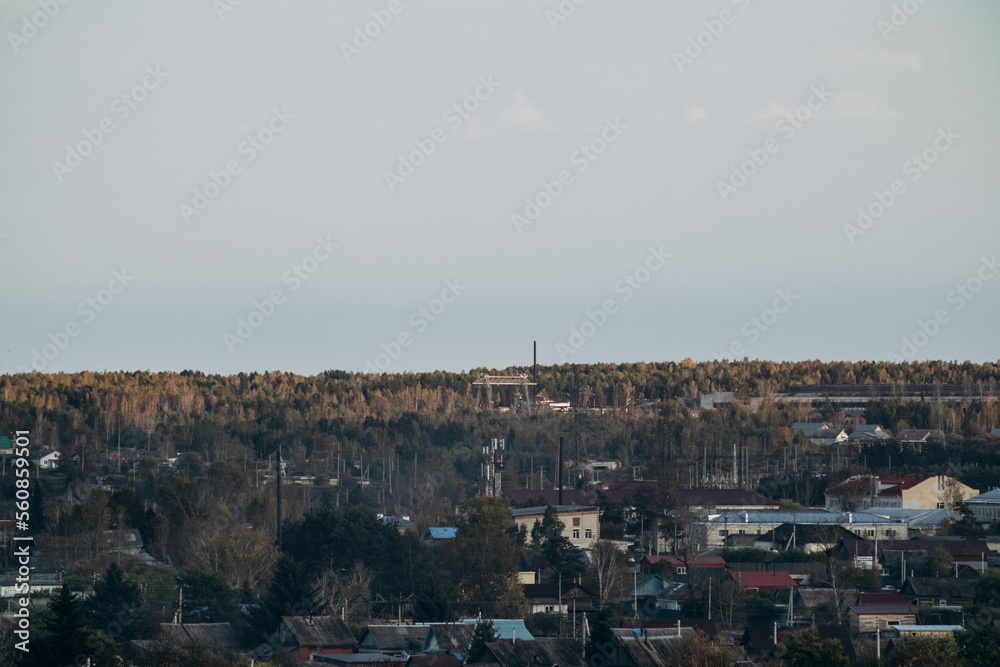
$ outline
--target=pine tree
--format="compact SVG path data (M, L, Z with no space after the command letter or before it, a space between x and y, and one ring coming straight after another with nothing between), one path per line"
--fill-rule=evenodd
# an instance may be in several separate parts
M88 633L83 612L80 608L78 597L70 590L68 584L64 583L57 594L51 601L49 607L42 620L43 636L40 641L31 643L33 648L38 647L36 658L37 664L49 667L77 664L77 657L88 653L87 644Z
M125 579L121 568L113 562L108 568L103 578L95 584L93 595L81 604L89 628L100 630L119 642L127 642L138 637L147 636L151 629L149 612L144 607L141 593L138 585Z
M484 621L480 620L475 625L473 637L471 645L465 656L464 664L468 664L477 660L486 648L487 643L495 641L497 637L497 633L491 620Z

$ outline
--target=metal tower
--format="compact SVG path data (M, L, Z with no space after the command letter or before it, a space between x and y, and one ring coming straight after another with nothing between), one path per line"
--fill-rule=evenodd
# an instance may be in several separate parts
M502 453L505 448L505 443L504 439L493 438L490 444L483 447L483 452L486 460L482 467L482 473L483 477L486 481L485 486L485 495L490 496L502 496L501 484L503 457Z

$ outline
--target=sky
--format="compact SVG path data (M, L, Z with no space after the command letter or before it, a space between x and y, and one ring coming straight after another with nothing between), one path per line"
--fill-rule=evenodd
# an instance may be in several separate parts
M997 360L1000 142L1000 6L993 0L843 0L833 3L769 0L678 2L583 0L280 2L226 0L118 1L0 0L0 315L0 373L132 370L405 372L528 365L537 340L539 364L729 359L920 360Z

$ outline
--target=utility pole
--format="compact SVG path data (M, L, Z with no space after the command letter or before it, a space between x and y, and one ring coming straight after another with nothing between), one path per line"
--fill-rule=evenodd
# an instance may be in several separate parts
M279 447L276 465L276 517L277 521L276 532L276 545L281 548L282 512L282 497L281 493L282 483L282 473L281 464L282 444L280 442Z

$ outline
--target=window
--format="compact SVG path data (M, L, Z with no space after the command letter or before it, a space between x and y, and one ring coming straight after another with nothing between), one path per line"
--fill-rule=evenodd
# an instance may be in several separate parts
M686 567L681 566L676 568L676 574L681 575L687 574L686 573Z
M592 539L593 537L593 533L592 529L585 529L585 538L588 539Z
M576 517L572 519L572 525L575 527L579 527L581 523L581 519L578 517Z
M740 535L742 535L746 533L747 532L743 529L740 529L739 532Z
M938 606L943 607L947 606L947 599L939 599L938 604Z
M887 625L892 626L896 626L900 624L901 623L897 620L893 620L895 621L887 621Z
M573 539L579 539L580 535L580 533L579 529L574 529L572 533L573 537Z
M545 606L545 613L552 613L554 610L554 606Z
M938 502L937 505L937 509L945 509L945 503L941 502Z
M728 535L728 530L724 529L720 529L719 532L720 537L724 537Z
M870 529L867 531L868 537L874 537L875 535L875 530L871 529Z

